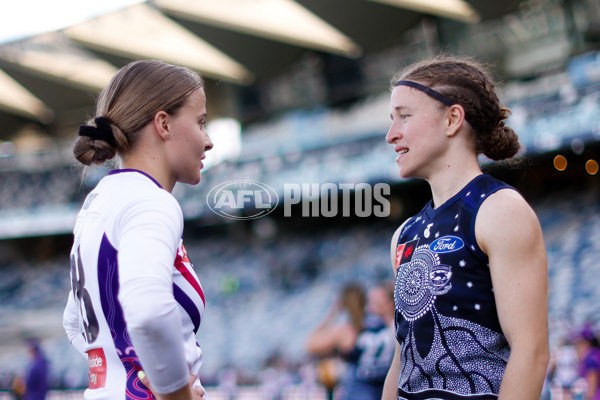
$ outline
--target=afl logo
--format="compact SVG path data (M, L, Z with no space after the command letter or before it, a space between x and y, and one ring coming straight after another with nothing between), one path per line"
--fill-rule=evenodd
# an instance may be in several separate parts
M278 204L279 199L277 193L269 186L263 183L256 181L245 181L241 180L221 183L210 190L207 196L207 206L216 214L229 219L242 220L256 219L267 215L273 211ZM242 215L242 211L245 211L244 215Z
M464 247L464 243L462 239L458 237L449 235L448 236L444 236L432 242L430 246L430 250L437 253L447 253L456 251Z

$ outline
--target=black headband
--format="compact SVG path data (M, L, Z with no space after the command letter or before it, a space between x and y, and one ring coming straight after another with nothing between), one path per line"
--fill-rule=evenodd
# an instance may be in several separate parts
M101 140L106 142L112 146L112 147L116 147L116 141L109 121L104 117L98 117L94 119L96 126L85 125L81 125L78 132L79 136L86 136L91 138L95 140Z
M408 86L419 90L423 92L433 98L439 101L448 107L452 106L459 103L432 89L428 87L412 81L404 80L399 80L394 86ZM465 111L465 118L471 125L475 130L475 125Z

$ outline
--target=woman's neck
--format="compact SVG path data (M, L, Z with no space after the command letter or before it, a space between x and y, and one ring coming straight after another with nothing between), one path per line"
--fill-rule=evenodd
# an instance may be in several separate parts
M122 168L139 170L147 174L157 181L163 189L171 193L175 183L168 175L165 168L162 168L160 164L160 160L150 156L148 157L136 157L135 154L132 154L122 160Z
M478 163L464 163L444 166L442 170L438 172L427 180L431 188L434 208L437 208L443 204L455 195L477 176L483 174Z

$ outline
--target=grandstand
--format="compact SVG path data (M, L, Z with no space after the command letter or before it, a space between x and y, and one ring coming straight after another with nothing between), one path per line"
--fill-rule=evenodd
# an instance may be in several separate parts
M482 159L486 170L518 188L534 207L542 224L549 260L551 341L554 346L586 321L600 328L600 271L594 262L600 251L600 71L600 6L597 1L522 0L505 2L504 8L477 1L468 2L481 16L477 24L385 6L368 0L348 0L351 18L365 17L361 4L384 22L393 16L407 22L384 33L367 17L370 33L348 28L353 23L332 15L336 1L298 1L352 37L364 52L358 56L244 36L246 46L253 44L274 62L252 60L247 50L225 43L245 35L170 13L166 0L144 4L198 35L204 35L245 62L257 80L248 86L205 72L210 115L236 118L241 124L241 152L212 165L198 186L177 185L173 192L180 202L186 219L185 244L205 290L208 307L197 338L205 351L203 377L214 399L224 398L232 373L240 387L237 398L324 399L303 343L308 333L323 316L342 284L356 279L368 286L393 277L389 259L389 240L396 227L423 205L430 195L424 182L399 179L393 148L387 144L389 79L403 64L441 50L479 57L494 64L502 82L501 95L513 112L508 122L519 135L524 148L519 165L498 165ZM112 167L108 166L82 171L75 167L69 148L75 127L89 116L93 89L76 89L57 78L47 79L14 55L16 50L42 49L80 51L115 68L126 63L128 56L109 54L59 31L60 45L37 36L0 44L0 68L50 105L55 100L53 121L17 112L0 101L0 309L0 399L7 398L13 376L22 372L27 360L23 338L33 334L41 337L52 366L51 384L55 390L80 389L87 385L87 362L70 346L62 330L62 312L69 288L68 259L73 221L85 195ZM213 213L206 203L208 192L219 184L240 179L265 183L282 197L285 184L319 183L389 183L391 210L389 217L286 217L281 206L265 218L243 221L228 220ZM553 164L558 154L567 158L566 169ZM71 392L56 392L54 398L69 398ZM253 210L240 210L241 217Z

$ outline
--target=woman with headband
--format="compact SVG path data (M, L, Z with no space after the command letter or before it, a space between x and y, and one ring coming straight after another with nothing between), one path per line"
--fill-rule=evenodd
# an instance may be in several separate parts
M510 159L520 148L516 133L503 122L511 112L499 102L493 80L483 66L471 59L447 56L440 56L410 66L394 78L390 104L392 124L385 139L395 148L400 176L404 178L421 178L429 183L433 198L420 212L403 223L392 237L391 255L396 277L395 295L396 313L396 353L385 384L383 399L466 399L539 400L549 357L547 321L547 259L540 225L533 210L515 189L481 171L477 155L482 154L493 160Z
M84 399L159 399L204 399L204 392L197 377L202 360L202 352L195 338L205 306L204 295L197 276L182 243L183 219L181 208L171 192L176 182L199 184L205 154L213 145L205 130L206 117L206 99L202 78L190 70L155 60L132 62L119 70L99 96L95 118L81 127L73 150L76 158L84 165L101 164L119 154L120 166L104 177L87 197L77 217L71 254L71 277L72 287L64 314L63 325L71 342L88 360L89 387L85 392Z

